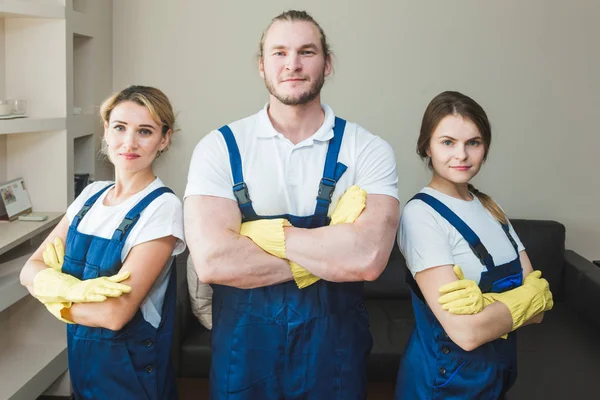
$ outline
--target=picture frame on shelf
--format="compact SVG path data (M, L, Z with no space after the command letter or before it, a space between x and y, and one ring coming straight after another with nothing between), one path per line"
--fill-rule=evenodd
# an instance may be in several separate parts
M32 205L23 178L17 178L0 185L0 221L12 221L32 214ZM28 219L39 221L44 220L47 216L40 215L33 217L35 219Z

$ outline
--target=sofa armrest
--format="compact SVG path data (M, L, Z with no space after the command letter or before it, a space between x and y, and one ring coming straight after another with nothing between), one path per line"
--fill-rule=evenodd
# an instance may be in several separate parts
M189 329L189 324L192 317L188 288L187 277L187 258L189 253L187 249L183 252L175 257L175 265L177 276L177 281L176 286L177 294L174 329L173 336L173 341L171 349L172 357L172 362L175 369L176 376L179 376L179 372L181 367L181 349L184 338Z
M600 330L600 268L577 253L566 249L565 254L564 281L565 279L565 301L570 308L578 313L584 320L593 325L596 329Z

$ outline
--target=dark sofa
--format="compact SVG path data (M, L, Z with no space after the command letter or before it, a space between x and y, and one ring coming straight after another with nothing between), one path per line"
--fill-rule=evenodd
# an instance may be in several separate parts
M577 399L600 398L597 382L600 377L600 268L573 251L565 250L565 229L562 224L552 221L526 220L512 220L513 226L524 244L535 269L540 269L550 285L555 301L554 309L546 314L543 323L525 327L518 331L518 380L509 394L508 399ZM414 323L408 287L405 282L406 266L399 249L395 245L385 270L378 280L365 283L366 305L370 315L370 322L374 343L368 366L369 381L395 381L400 357ZM173 357L178 376L182 378L208 378L211 358L210 343L210 332L202 327L191 312L186 279L186 251L176 259L178 274L178 298Z

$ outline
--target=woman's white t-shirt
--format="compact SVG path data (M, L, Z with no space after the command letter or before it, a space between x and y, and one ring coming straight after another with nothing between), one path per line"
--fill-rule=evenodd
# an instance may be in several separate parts
M165 193L155 199L143 210L137 223L132 229L126 240L121 253L121 261L124 262L129 252L135 245L168 236L173 236L177 238L177 243L165 267L171 265L173 256L182 253L185 248L182 205L180 199L172 193ZM120 204L113 206L107 206L102 203L109 189L100 196L81 221L77 230L82 233L110 239L128 212L149 193L158 188L165 186L160 179L156 178L152 183ZM156 328L160 325L162 306L171 271L170 268L164 268L140 308L142 312L144 319ZM67 209L67 219L71 222L87 200L96 193L114 182L100 181L89 184Z
M481 273L485 268L473 252L464 238L451 224L429 205L420 200L412 200L407 203L402 212L398 238L398 244L406 260L407 265L413 276L418 272L434 267L445 265L460 265L466 278L479 282ZM515 259L518 255L500 224L475 196L473 200L467 201L451 197L429 187L424 187L421 192L432 196L440 201L454 212L474 231L493 258L495 265L502 265ZM518 247L518 252L523 251L524 247L511 225L509 224L510 233Z

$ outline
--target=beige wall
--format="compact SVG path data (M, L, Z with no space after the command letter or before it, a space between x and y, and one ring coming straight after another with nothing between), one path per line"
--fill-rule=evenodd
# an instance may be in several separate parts
M459 90L477 99L487 111L493 124L494 138L489 161L475 183L494 197L512 217L558 220L567 226L567 246L590 259L600 259L600 139L595 116L599 107L600 77L600 56L598 50L600 3L595 0L543 0L490 2L468 1L294 1L232 1L130 0L113 2L113 89L134 83L158 86L169 95L179 113L180 132L174 137L173 148L158 164L157 172L179 195L183 195L190 156L197 141L210 130L259 110L268 97L256 69L255 56L260 35L272 16L287 8L307 9L323 25L336 54L336 71L324 89L324 99L339 115L356 122L391 142L397 155L401 204L428 182L429 175L414 152L420 121L428 101L443 89Z
M0 18L0 98L5 100L5 81L6 77L5 70L5 20L2 18ZM6 182L6 138L4 135L0 135L0 182Z

